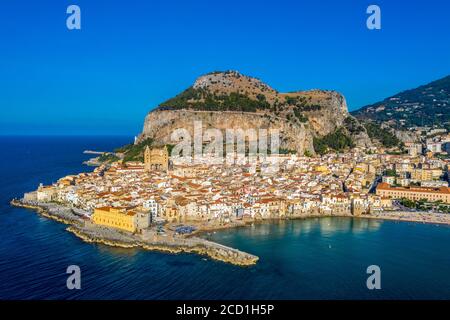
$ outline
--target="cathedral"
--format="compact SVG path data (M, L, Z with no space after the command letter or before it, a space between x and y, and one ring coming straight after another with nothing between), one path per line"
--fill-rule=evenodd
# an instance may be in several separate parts
M145 169L147 172L156 171L162 171L167 172L169 168L169 157L168 150L166 146L157 148L151 148L147 145L144 152L144 157Z

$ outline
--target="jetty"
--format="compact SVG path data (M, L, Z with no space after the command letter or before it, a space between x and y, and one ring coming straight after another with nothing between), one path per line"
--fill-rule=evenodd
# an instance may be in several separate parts
M158 234L157 230L150 229L140 234L129 233L116 229L94 224L87 216L71 208L52 203L27 202L22 199L15 199L11 201L11 205L34 210L43 216L68 225L66 230L72 233L79 238L88 243L97 243L116 247L127 248L139 248L170 253L193 253L206 256L212 259L239 266L250 266L256 264L259 259L257 256L195 236L188 237L176 233L169 230L163 235Z
M98 155L102 155L106 153L108 152L94 151L90 150L86 150L82 153L87 154Z

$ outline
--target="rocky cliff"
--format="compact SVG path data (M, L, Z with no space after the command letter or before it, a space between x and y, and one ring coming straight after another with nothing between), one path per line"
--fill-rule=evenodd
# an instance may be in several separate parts
M179 128L186 128L193 138L194 121L202 121L203 129L212 128L223 130L230 128L247 130L248 129L265 129L276 128L280 130L280 147L289 150L296 150L302 154L307 150L313 150L313 137L308 124L302 124L294 125L282 118L274 116L265 116L264 114L233 111L204 111L186 110L157 110L150 112L146 118L143 132L139 137L138 141L148 138L153 138L158 144L172 144L171 137L172 132Z
M314 147L313 140L333 133L342 128L345 133L353 138L356 145L362 147L368 146L370 142L364 128L348 112L345 98L340 94L334 91L315 90L286 93L280 93L258 79L246 76L234 71L212 73L199 77L192 86L173 98L161 104L147 115L144 125L144 129L138 138L137 143L151 137L157 144L172 144L171 137L172 132L179 128L187 129L192 136L194 121L202 121L203 129L214 128L223 130L229 128L252 129L280 129L280 148L296 151L302 155L307 151L314 154Z

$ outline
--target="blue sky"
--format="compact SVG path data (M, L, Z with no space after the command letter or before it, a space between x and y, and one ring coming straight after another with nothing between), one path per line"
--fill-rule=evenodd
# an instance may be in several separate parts
M32 1L2 0L0 13L0 134L102 134L135 135L141 130L145 115L154 106L191 85L197 76L211 71L232 69L260 78L279 91L319 88L336 90L344 94L351 110L372 103L403 90L429 82L450 74L450 1L442 0L412 1L307 1L295 0L223 1L117 0L113 1L91 0L38 0ZM366 7L371 4L379 4L382 12L382 30L371 31L366 28ZM66 27L66 9L72 3L81 7L82 30L69 31Z

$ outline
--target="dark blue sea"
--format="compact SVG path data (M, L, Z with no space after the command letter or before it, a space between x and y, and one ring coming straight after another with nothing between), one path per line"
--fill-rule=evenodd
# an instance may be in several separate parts
M327 218L254 225L250 227L213 233L209 238L260 256L260 261L256 266L245 268L237 267L191 254L172 255L140 250L120 249L85 243L66 231L64 225L41 217L32 211L10 207L9 200L35 188L39 183L50 184L62 176L92 170L81 163L90 157L81 153L87 149L109 151L133 140L125 137L1 137L0 182L0 299L450 299L450 227L403 222L390 222L345 218ZM66 285L66 268L70 265L79 265L81 269L81 290L67 290ZM381 290L368 290L366 286L366 267L377 264L381 270Z

